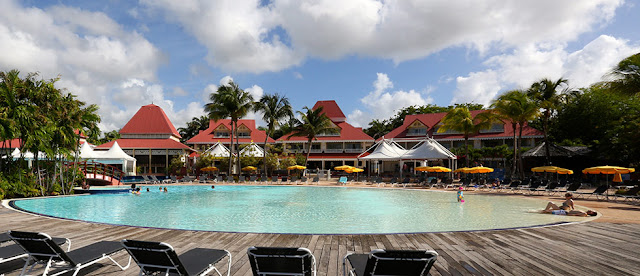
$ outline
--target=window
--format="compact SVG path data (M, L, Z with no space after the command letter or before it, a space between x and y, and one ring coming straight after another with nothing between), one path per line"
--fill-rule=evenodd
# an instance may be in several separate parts
M322 132L317 135L318 137L335 136L340 136L340 130L339 128L336 128L332 129L325 131Z
M251 136L249 132L238 132L237 135L239 138L250 138L250 136Z
M499 133L504 132L504 124L500 123L495 123L490 127L492 128L480 130L480 133Z
M425 136L427 133L427 128L409 128L407 132L407 136Z
M216 131L214 135L215 138L228 138L230 135L228 131Z

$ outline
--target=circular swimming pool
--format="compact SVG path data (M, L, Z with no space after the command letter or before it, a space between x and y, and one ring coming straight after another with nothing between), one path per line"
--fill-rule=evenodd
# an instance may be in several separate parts
M157 186L142 187L141 195L128 194L104 194L30 199L13 201L13 206L26 211L54 217L121 225L178 229L235 232L320 234L349 234L404 233L481 230L523 227L572 221L580 221L584 218L549 215L532 212L543 208L546 204L543 200L466 194L464 203L457 203L455 193L435 191L415 190L296 186L228 186L218 185L213 189L209 186L169 186L167 193L160 191Z

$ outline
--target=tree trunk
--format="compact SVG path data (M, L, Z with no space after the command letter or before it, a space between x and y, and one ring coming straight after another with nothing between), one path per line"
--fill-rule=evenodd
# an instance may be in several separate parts
M231 129L230 150L229 154L228 171L228 176L232 175L232 171L234 147L233 139L234 131L233 123L232 121L230 125Z
M270 132L268 128L266 133L265 131L266 136L265 138L264 145L263 150L264 148L263 161L264 171L265 177L267 174L267 165L266 161L267 157L267 143Z
M235 123L235 128L234 128L236 132L236 148L238 152L237 157L237 162L238 172L240 175L241 169L241 158L240 154L239 143L238 131L237 120Z
M308 149L306 157L304 166L306 167L307 165L310 154L310 150L311 152L313 138L310 138L308 141Z
M516 177L517 163L518 159L516 158L518 157L517 150L517 136L516 138L517 125L516 123L512 123L513 133L513 150L512 165L512 169L511 173L512 179Z
M466 135L464 136L465 140L465 159L466 167L469 167L469 163L468 146L468 136Z
M521 153L521 144L523 128L524 127L523 124L525 123L521 123L519 127L518 147L518 152L519 164L520 170L519 168L521 179L524 179L524 170Z
M550 111L547 109L545 109L544 113L543 130L544 134L545 152L545 165L550 165L549 159L550 157L550 144L549 146L547 131L548 133L548 122L550 114Z

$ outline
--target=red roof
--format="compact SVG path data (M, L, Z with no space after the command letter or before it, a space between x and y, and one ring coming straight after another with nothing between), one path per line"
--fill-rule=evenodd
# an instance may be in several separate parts
M224 125L227 129L231 129L231 119L222 119L216 121L210 120L209 128L202 131L186 142L186 144L213 144L217 142L225 144L231 144L231 136L224 138L215 138L215 131L220 125ZM247 119L240 119L237 123L238 128L244 124L250 131L250 137L246 138L238 138L239 143L249 143L252 141L259 144L264 142L267 136L265 131L258 130L255 125L255 120ZM276 141L269 137L267 139L267 143L273 143Z
M106 149L111 148L114 142L118 142L119 146L123 149L186 149L191 150L191 148L179 142L172 139L138 139L123 138L105 143L101 145L97 146L97 148L102 149Z
M141 107L138 111L119 132L121 134L171 134L179 138L181 137L177 130L168 118L163 110L159 106L152 104Z
M5 148L20 148L20 139L13 139L9 140L6 140L2 142L0 142L0 147Z
M364 132L363 132L362 128L357 128L351 125L346 122L335 123L341 130L339 136L327 136L317 137L317 141L369 141L373 142L375 140ZM305 142L309 139L306 137L291 137L290 139L286 139L291 135L286 135L276 140L283 142L292 141L301 142Z
M319 107L323 107L323 113L333 121L337 119L343 121L347 118L346 117L336 102L337 101L331 100L327 100L329 101L319 101L314 105L312 109L314 110L318 108Z
M416 121L419 121L428 127L428 135L437 140L446 139L464 139L463 134L439 134L435 132L433 127L439 123L446 114L447 113L432 113L430 114L407 115L403 121L403 125L384 135L385 139L419 138L419 136L407 136L407 130L410 125ZM499 137L509 138L513 137L514 130L511 123L505 120L504 128L504 132L479 133L474 135L470 135L469 138L501 138ZM522 135L525 136L542 136L543 132L525 124ZM487 110L477 110L471 111L471 115L475 117L478 114ZM379 141L382 137L378 139Z

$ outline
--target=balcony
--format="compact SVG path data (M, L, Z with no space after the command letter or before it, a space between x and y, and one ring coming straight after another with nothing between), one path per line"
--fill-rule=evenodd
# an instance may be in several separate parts
M342 153L344 150L341 148L330 148L332 149L327 148L326 150L325 148L325 153Z
M317 148L313 148L309 151L312 153L322 153L322 149Z
M349 149L345 149L345 152L348 153L359 153L363 152L363 149L361 148L353 148Z

